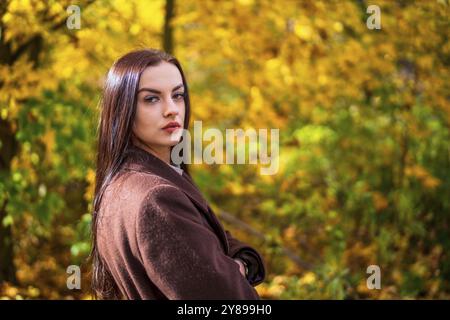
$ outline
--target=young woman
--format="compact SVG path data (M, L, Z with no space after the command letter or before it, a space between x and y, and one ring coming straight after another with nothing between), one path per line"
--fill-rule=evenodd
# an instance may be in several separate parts
M265 279L265 267L261 256L254 248L232 237L229 231L224 229L192 180L184 163L179 168L171 162L171 149L180 142L181 135L176 133L188 128L190 112L188 88L181 66L175 58L161 51L149 49L130 52L116 61L108 72L101 103L101 117L99 127L97 169L92 229L93 247L91 254L93 261L92 287L96 298L108 299L260 299L254 287Z

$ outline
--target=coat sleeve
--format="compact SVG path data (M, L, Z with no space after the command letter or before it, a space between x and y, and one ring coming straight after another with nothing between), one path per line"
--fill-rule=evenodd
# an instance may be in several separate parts
M247 244L233 237L230 231L226 230L226 233L229 244L230 250L229 255L233 258L239 258L243 260L247 263L249 271L247 279L252 286L256 286L264 281L266 272L265 270L264 261L262 257L254 248Z
M259 300L258 293L240 273L238 264L230 257L225 254L216 235L202 223L201 214L183 192L171 185L161 185L150 190L145 199L137 217L136 226L139 256L148 276L164 295L172 300L186 300L197 299L201 300L216 299L224 299L229 300L246 299Z

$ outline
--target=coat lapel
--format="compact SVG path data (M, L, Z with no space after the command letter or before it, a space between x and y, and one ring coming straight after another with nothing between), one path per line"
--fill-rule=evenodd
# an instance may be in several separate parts
M171 182L182 190L203 214L219 238L227 255L229 252L229 246L225 232L219 221L209 206L207 202L203 197L190 176L184 172L182 175L178 173L166 163L152 154L136 146L133 145L126 150L122 168L126 170L132 170L151 173L161 177Z

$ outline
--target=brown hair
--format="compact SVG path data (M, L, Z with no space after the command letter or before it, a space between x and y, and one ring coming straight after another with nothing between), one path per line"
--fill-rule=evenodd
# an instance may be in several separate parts
M93 263L91 288L95 299L121 299L121 294L107 266L99 254L96 243L97 219L102 196L107 186L118 172L123 161L126 151L131 144L132 129L136 112L138 87L142 72L149 66L155 66L163 62L173 63L178 69L182 77L185 93L185 112L184 129L188 129L190 114L190 104L188 88L182 68L177 59L165 52L153 49L144 49L130 52L118 59L109 70L104 87L101 102L101 113L98 132L97 160L95 189L91 230L92 246L90 257ZM187 173L187 165L182 163L181 168Z

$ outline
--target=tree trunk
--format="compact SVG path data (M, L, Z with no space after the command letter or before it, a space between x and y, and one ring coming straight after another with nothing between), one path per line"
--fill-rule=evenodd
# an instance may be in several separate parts
M7 215L6 207L8 199L6 197L2 203L0 203L0 283L6 281L15 284L17 283L15 272L16 271L13 259L14 258L13 245L13 238L11 225L5 226L4 227L3 220ZM2 144L0 156L0 176L4 179L9 179L10 175L10 163L17 151L17 145L13 131L9 122L0 119L0 140Z
M166 0L165 13L164 27L163 34L163 45L164 51L168 53L173 54L174 47L173 40L173 28L171 24L172 20L175 15L175 0Z

